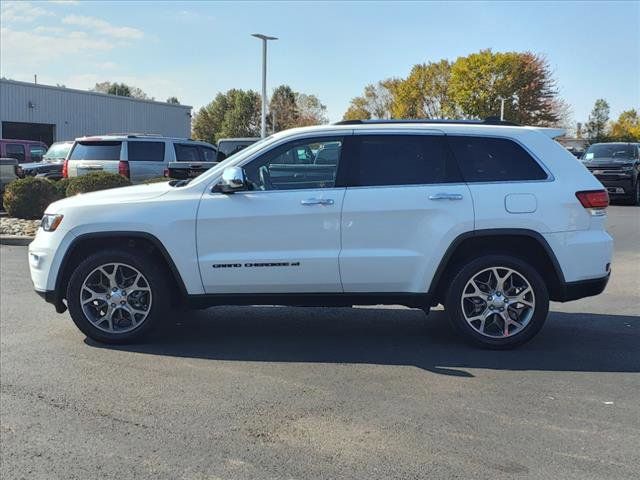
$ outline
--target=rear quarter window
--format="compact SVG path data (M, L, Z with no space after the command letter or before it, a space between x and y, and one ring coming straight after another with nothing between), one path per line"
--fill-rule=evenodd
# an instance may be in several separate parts
M547 174L530 154L518 144L510 139L467 136L447 136L449 143L456 158L465 181L470 182L516 181L539 180L547 179Z
M216 162L217 158L217 151L214 149L207 147L200 147L200 148L202 155L203 161L208 162Z
M201 161L197 145L174 144L175 150L176 161L183 162L181 161L190 162L197 162Z
M122 141L93 141L91 142L77 142L70 155L69 160L120 160L120 154Z
M128 141L128 161L149 161L164 162L164 154L165 146L164 142L134 141Z

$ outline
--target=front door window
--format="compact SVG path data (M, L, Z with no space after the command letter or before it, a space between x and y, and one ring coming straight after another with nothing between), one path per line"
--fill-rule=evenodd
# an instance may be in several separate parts
M251 190L285 190L331 188L335 186L342 145L342 138L317 138L297 141L278 147L245 166L245 173Z

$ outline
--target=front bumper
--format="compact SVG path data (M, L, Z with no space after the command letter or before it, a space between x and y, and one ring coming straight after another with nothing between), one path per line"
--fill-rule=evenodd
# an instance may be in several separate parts
M634 184L632 175L620 175L615 175L617 176L605 175L595 175L598 180L602 183L610 195L617 195L626 196L634 194Z
M56 291L43 291L35 290L36 293L48 303L53 304L57 313L63 313L68 309Z

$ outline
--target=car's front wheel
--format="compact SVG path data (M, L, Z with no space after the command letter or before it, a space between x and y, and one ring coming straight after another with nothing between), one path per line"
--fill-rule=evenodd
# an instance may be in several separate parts
M488 348L501 349L512 348L529 340L541 329L547 317L549 305L548 291L542 278L535 268L519 258L505 255L487 255L459 267L454 275L446 297L445 308L451 322L457 331L474 344Z
M77 266L71 276L67 292L67 304L73 321L82 332L94 340L105 343L126 343L138 340L159 322L160 317L167 311L169 294L164 272L151 257L143 253L123 250L109 250L89 256Z

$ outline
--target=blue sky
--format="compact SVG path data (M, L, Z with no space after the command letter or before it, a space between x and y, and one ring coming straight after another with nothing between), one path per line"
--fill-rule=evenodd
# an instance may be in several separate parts
M456 58L488 47L500 51L533 51L546 56L556 77L561 95L572 107L574 121L585 121L597 97L610 102L612 118L628 108L640 108L640 1L613 2L356 2L348 3L326 2L108 2L50 1L15 2L1 0L0 74L11 79L30 81L37 72L39 82L89 90L99 80L123 81L135 85L160 100L175 94L183 104L199 107L209 102L218 92L231 88L260 89L260 42L249 35L257 31L281 38L270 44L268 79L269 89L286 82L295 90L315 94L327 105L330 121L340 120L352 97L359 95L367 83L394 76L406 76L414 63Z

